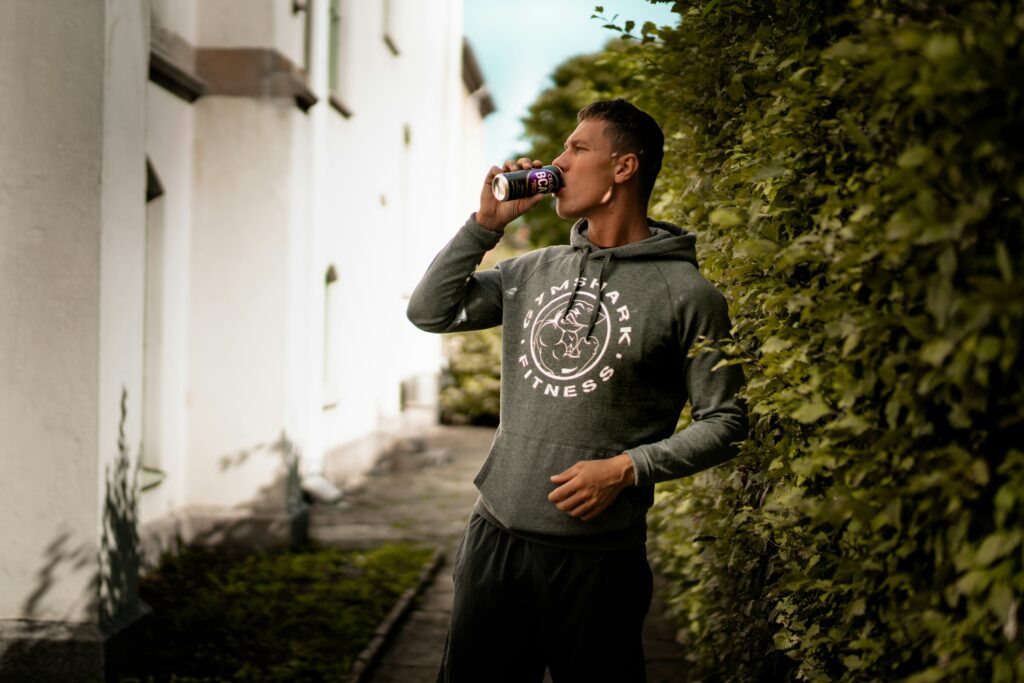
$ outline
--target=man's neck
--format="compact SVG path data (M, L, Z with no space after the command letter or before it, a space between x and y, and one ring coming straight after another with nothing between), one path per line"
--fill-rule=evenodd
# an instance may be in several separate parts
M649 238L651 234L646 215L646 207L636 206L631 207L627 210L616 211L614 205L606 207L602 207L602 211L586 217L588 226L587 235L590 242L601 248L608 248L620 246Z

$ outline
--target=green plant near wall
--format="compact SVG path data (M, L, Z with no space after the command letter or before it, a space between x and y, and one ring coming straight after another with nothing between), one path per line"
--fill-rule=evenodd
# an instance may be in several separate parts
M447 369L443 376L440 400L442 421L446 423L497 424L500 403L501 347L501 328L492 328L476 331L449 335L444 338L445 355L448 361Z
M855 2L715 0L675 3L677 26L643 26L631 48L604 56L643 85L627 95L661 121L666 131L666 161L652 213L697 231L702 269L729 297L736 339L730 351L746 368L753 430L740 459L710 472L660 488L651 520L658 565L672 577L671 601L694 661L693 680L1018 680L1024 677L1024 648L1018 615L1024 583L1024 387L1019 335L1024 326L1024 98L1024 14L1015 2Z
M162 681L209 681L313 683L346 680L359 653L373 639L375 630L405 591L414 586L433 552L430 548L408 544L392 544L361 551L310 546L288 550L261 550L246 554L185 547L178 554L166 556L158 568L142 580L142 597L153 609L150 626L152 645L136 671L124 673L121 683L152 683Z

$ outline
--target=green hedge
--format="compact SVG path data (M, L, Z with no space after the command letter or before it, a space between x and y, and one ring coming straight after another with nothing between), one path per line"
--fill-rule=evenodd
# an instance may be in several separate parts
M651 519L657 564L672 577L671 600L694 663L693 680L1019 680L1024 674L1019 608L1024 588L1024 396L1019 332L1024 327L1022 45L1024 13L1011 2L859 2L712 0L674 3L681 20L673 27L644 26L630 48L605 53L605 65L628 82L592 93L627 96L661 120L666 132L666 162L652 214L696 230L703 272L730 298L736 341L731 351L746 367L753 430L740 459L710 472L660 488Z

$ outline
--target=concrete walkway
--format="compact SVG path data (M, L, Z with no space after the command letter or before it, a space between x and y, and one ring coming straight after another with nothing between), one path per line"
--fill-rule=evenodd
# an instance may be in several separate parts
M311 519L311 536L320 542L345 547L365 547L387 541L416 541L444 547L447 559L369 675L370 683L433 683L439 666L452 604L452 557L477 496L472 481L484 459L493 436L493 429L468 427L441 427L430 432L422 442L384 459L359 490L347 496L339 508L314 506ZM644 630L648 683L678 683L686 681L686 666L682 647L674 641L674 629L664 615L664 603L656 596Z

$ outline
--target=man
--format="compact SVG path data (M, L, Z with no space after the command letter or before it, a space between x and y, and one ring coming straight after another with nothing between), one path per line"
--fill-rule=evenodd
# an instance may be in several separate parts
M481 192L479 208L435 259L410 299L407 316L420 328L431 332L454 332L504 325L500 425L488 456L474 482L481 493L455 559L455 600L440 680L460 683L541 681L546 666L555 681L644 681L641 628L651 601L652 579L645 551L646 511L653 502L653 483L693 474L730 458L746 432L745 409L735 396L744 378L736 365L712 370L722 356L717 352L688 353L698 338L728 339L731 328L724 297L698 273L694 236L673 225L647 219L647 205L663 157L663 135L655 120L623 99L593 103L581 110L564 152L552 162L563 171L564 185L554 196L559 217L576 219L569 245L536 250L475 273L484 253L496 245L506 225L541 202L542 196L498 203L489 189L495 174L542 165L524 158L490 169ZM673 430L686 400L691 401L693 424L675 435Z

